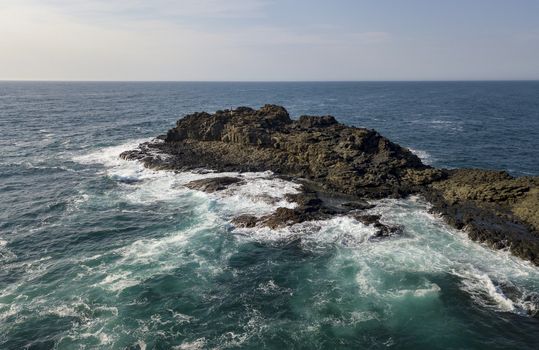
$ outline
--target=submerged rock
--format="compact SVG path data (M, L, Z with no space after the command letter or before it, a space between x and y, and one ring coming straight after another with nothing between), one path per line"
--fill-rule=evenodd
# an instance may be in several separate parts
M403 228L400 226L391 226L384 224L380 222L381 217L379 215L375 215L358 213L353 217L360 222L368 226L372 226L376 229L376 233L372 238L382 238L400 234L403 232Z
M220 171L272 171L278 175L306 181L316 187L317 191L305 191L289 198L299 204L295 209L280 208L274 213L263 218L243 217L234 219L233 224L245 227L260 225L275 227L324 218L354 210L369 209L369 204L364 200L389 197L399 198L412 194L421 194L433 204L433 211L439 213L454 227L467 230L472 239L490 244L493 248L507 248L517 255L539 265L539 177L512 178L508 173L473 169L445 170L427 166L414 154L370 129L345 126L331 116L303 116L294 121L282 106L266 105L258 110L246 107L209 113L204 112L187 115L176 123L161 140L141 144L138 149L122 153L121 158L140 161L150 168L182 171L204 168ZM208 191L217 191L241 180L234 178L196 180L187 186ZM397 233L399 229L387 228L376 219L371 224L378 228L381 236ZM347 195L349 199L333 201L328 193ZM358 215L358 221L367 222L372 219Z

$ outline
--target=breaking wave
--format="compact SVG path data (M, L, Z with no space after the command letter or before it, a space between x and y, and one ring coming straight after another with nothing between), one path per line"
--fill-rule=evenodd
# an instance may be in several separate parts
M309 337L326 329L352 329L382 324L386 326L417 311L443 310L444 295L460 292L476 307L498 313L509 313L522 317L535 316L538 308L539 272L537 268L502 251L495 251L469 240L464 233L453 229L428 212L429 206L419 196L403 200L388 199L377 201L369 213L380 215L383 223L404 226L403 234L385 239L371 240L376 230L346 215L294 225L274 230L266 227L235 228L229 223L233 217L243 214L259 216L270 214L279 207L295 207L285 195L298 192L299 184L276 177L271 172L235 173L153 171L134 161L125 161L118 157L121 152L134 148L144 139L72 157L76 163L95 168L98 186L79 190L70 204L71 215L84 215L89 210L114 211L119 219L123 214L154 215L157 219L142 233L123 236L109 245L99 243L87 251L63 258L52 257L18 262L10 258L7 241L0 240L0 257L7 271L23 272L13 284L0 290L0 321L9 329L38 317L65 321L65 329L56 341L58 348L68 348L90 343L103 348L152 348L151 338L159 333L177 349L228 348L255 344L263 337L286 327L297 337ZM221 191L209 194L187 188L185 184L193 180L219 176L236 176L244 180ZM288 308L295 322L285 323L276 310ZM224 314L230 319L231 327L218 328ZM142 307L151 317L137 317ZM428 327L444 327L441 321Z

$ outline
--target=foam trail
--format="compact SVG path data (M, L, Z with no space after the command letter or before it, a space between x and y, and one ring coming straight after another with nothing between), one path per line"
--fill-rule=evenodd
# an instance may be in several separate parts
M390 240L370 247L374 248L366 254L362 252L361 259L372 268L372 261L379 261L381 256L391 254L392 265L384 265L386 269L391 266L401 271L422 271L428 273L445 273L455 275L461 279L461 289L470 295L473 301L482 306L504 312L513 312L519 314L533 313L536 307L533 301L524 302L525 297L535 293L539 288L539 269L531 264L511 255L509 252L494 250L470 240L464 232L456 230L443 223L441 219L429 213L427 204L417 197L413 197L407 200L382 200L371 212L381 215L388 224L405 224L405 237L398 240ZM520 295L508 296L502 290L501 281L510 281L520 291Z
M515 303L504 294L500 287L495 285L491 278L485 273L478 271L472 267L466 270L453 271L454 275L461 277L462 289L468 293L476 303L484 307L491 308L502 311L511 312L516 310Z
M286 194L298 193L299 184L275 178L272 172L268 171L264 172L239 173L235 172L213 173L186 172L178 173L171 171L155 171L144 167L140 162L123 160L118 156L123 152L137 147L140 143L149 140L135 140L116 146L108 147L85 155L73 157L75 161L84 164L103 164L106 168L105 174L112 179L122 184L129 185L123 195L126 200L135 204L147 204L162 201L176 201L183 196L194 193L200 197L215 201L218 209L223 215L232 216L242 214L251 214L259 216L269 214L279 207L293 208L296 204L285 200ZM187 189L184 185L191 181L222 176L240 177L245 181L231 186L227 190L212 194Z

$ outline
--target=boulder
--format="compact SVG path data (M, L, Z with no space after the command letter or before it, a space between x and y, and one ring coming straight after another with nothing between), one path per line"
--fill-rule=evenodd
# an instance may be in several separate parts
M241 178L231 177L215 177L211 178L206 178L189 182L185 186L189 188L206 192L210 193L223 190L229 186L233 184L239 183L243 181Z

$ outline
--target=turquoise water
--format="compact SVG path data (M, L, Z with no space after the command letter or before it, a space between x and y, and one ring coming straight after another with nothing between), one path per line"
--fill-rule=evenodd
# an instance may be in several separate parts
M539 82L485 83L0 83L0 207L0 349L181 349L280 348L505 349L536 349L539 335L539 269L504 252L494 251L468 240L464 233L450 228L428 212L428 205L419 198L380 201L373 212L382 215L383 222L405 226L403 236L386 240L371 240L373 229L346 216L280 229L234 229L228 223L233 216L246 213L263 216L281 206L293 207L284 196L297 190L297 184L272 178L271 173L244 173L245 183L213 195L187 189L182 185L191 180L220 174L153 172L136 163L119 160L118 154L169 128L183 113L243 105L258 106L268 102L283 104L295 118L301 114L333 114L344 123L374 127L438 167L475 166L506 169L516 175L539 174L535 153L539 146Z

